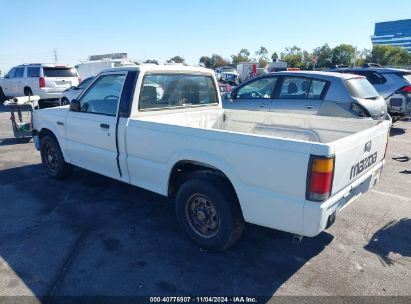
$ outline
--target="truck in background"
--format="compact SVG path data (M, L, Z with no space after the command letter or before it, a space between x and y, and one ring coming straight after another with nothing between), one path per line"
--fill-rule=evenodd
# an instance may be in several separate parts
M104 70L116 67L121 67L136 66L136 64L127 57L127 53L115 53L113 54L93 55L89 56L88 60L83 61L79 64L75 66L80 77L82 79L95 76Z
M243 62L237 65L238 78L240 83L244 82L251 78L256 76L257 74L257 63L253 62Z

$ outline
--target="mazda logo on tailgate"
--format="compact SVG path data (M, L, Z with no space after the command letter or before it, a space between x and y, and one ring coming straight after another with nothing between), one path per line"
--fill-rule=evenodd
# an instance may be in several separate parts
M371 141L370 141L366 143L364 148L364 152L370 152L371 151L371 147L372 147Z

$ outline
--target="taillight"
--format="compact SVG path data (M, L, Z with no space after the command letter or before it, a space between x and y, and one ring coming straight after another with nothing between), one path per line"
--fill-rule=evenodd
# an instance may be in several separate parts
M324 201L329 198L331 194L334 172L334 157L327 157L311 155L307 177L308 177L307 185L306 198L307 200L316 201Z
M81 82L81 78L79 76L78 78L78 84L82 83Z
M44 77L40 77L39 80L39 86L40 88L44 88L46 85Z
M411 93L411 86L406 86L402 88L401 91L407 93Z

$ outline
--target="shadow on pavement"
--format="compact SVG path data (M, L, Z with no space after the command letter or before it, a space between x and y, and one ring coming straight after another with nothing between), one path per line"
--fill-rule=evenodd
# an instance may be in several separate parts
M14 138L5 138L0 140L0 146L16 145L21 144L26 144L30 142L32 138L31 137L21 138L16 138L12 137Z
M406 130L402 128L400 128L392 127L390 130L390 137L393 137L405 134L406 132Z
M268 300L276 290L312 258L319 254L334 238L325 232L314 238L306 238L298 245L293 243L290 234L247 224L243 237L237 244L226 252L212 253L201 250L191 243L180 230L175 219L173 202L169 199L120 182L82 170L77 170L65 181L55 181L45 175L40 164L0 171L1 182L0 191L5 199L1 199L0 218L0 255L24 284L37 296L85 295L93 296L180 295L246 295L259 296ZM12 279L7 283L11 294L18 286L18 280ZM38 176L33 180L28 176Z
M383 265L387 265L391 266L395 263L400 263L406 257L411 257L411 219L407 218L404 218L398 221L391 221L376 232L374 234L370 239L368 244L363 248L377 255ZM399 255L402 257L391 257L392 253L397 256Z

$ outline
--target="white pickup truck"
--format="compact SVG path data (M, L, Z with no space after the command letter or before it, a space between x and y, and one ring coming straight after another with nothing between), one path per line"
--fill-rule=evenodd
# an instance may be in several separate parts
M38 110L34 114L34 135L36 148L41 151L42 160L49 175L55 178L65 178L73 165L167 196L175 197L176 214L180 225L194 242L203 248L211 250L224 250L239 238L246 222L286 231L301 236L315 236L332 224L339 212L357 197L372 187L378 180L385 162L385 154L391 122L362 119L351 119L251 111L223 110L213 71L199 68L176 66L141 66L110 69L99 74L69 106Z

